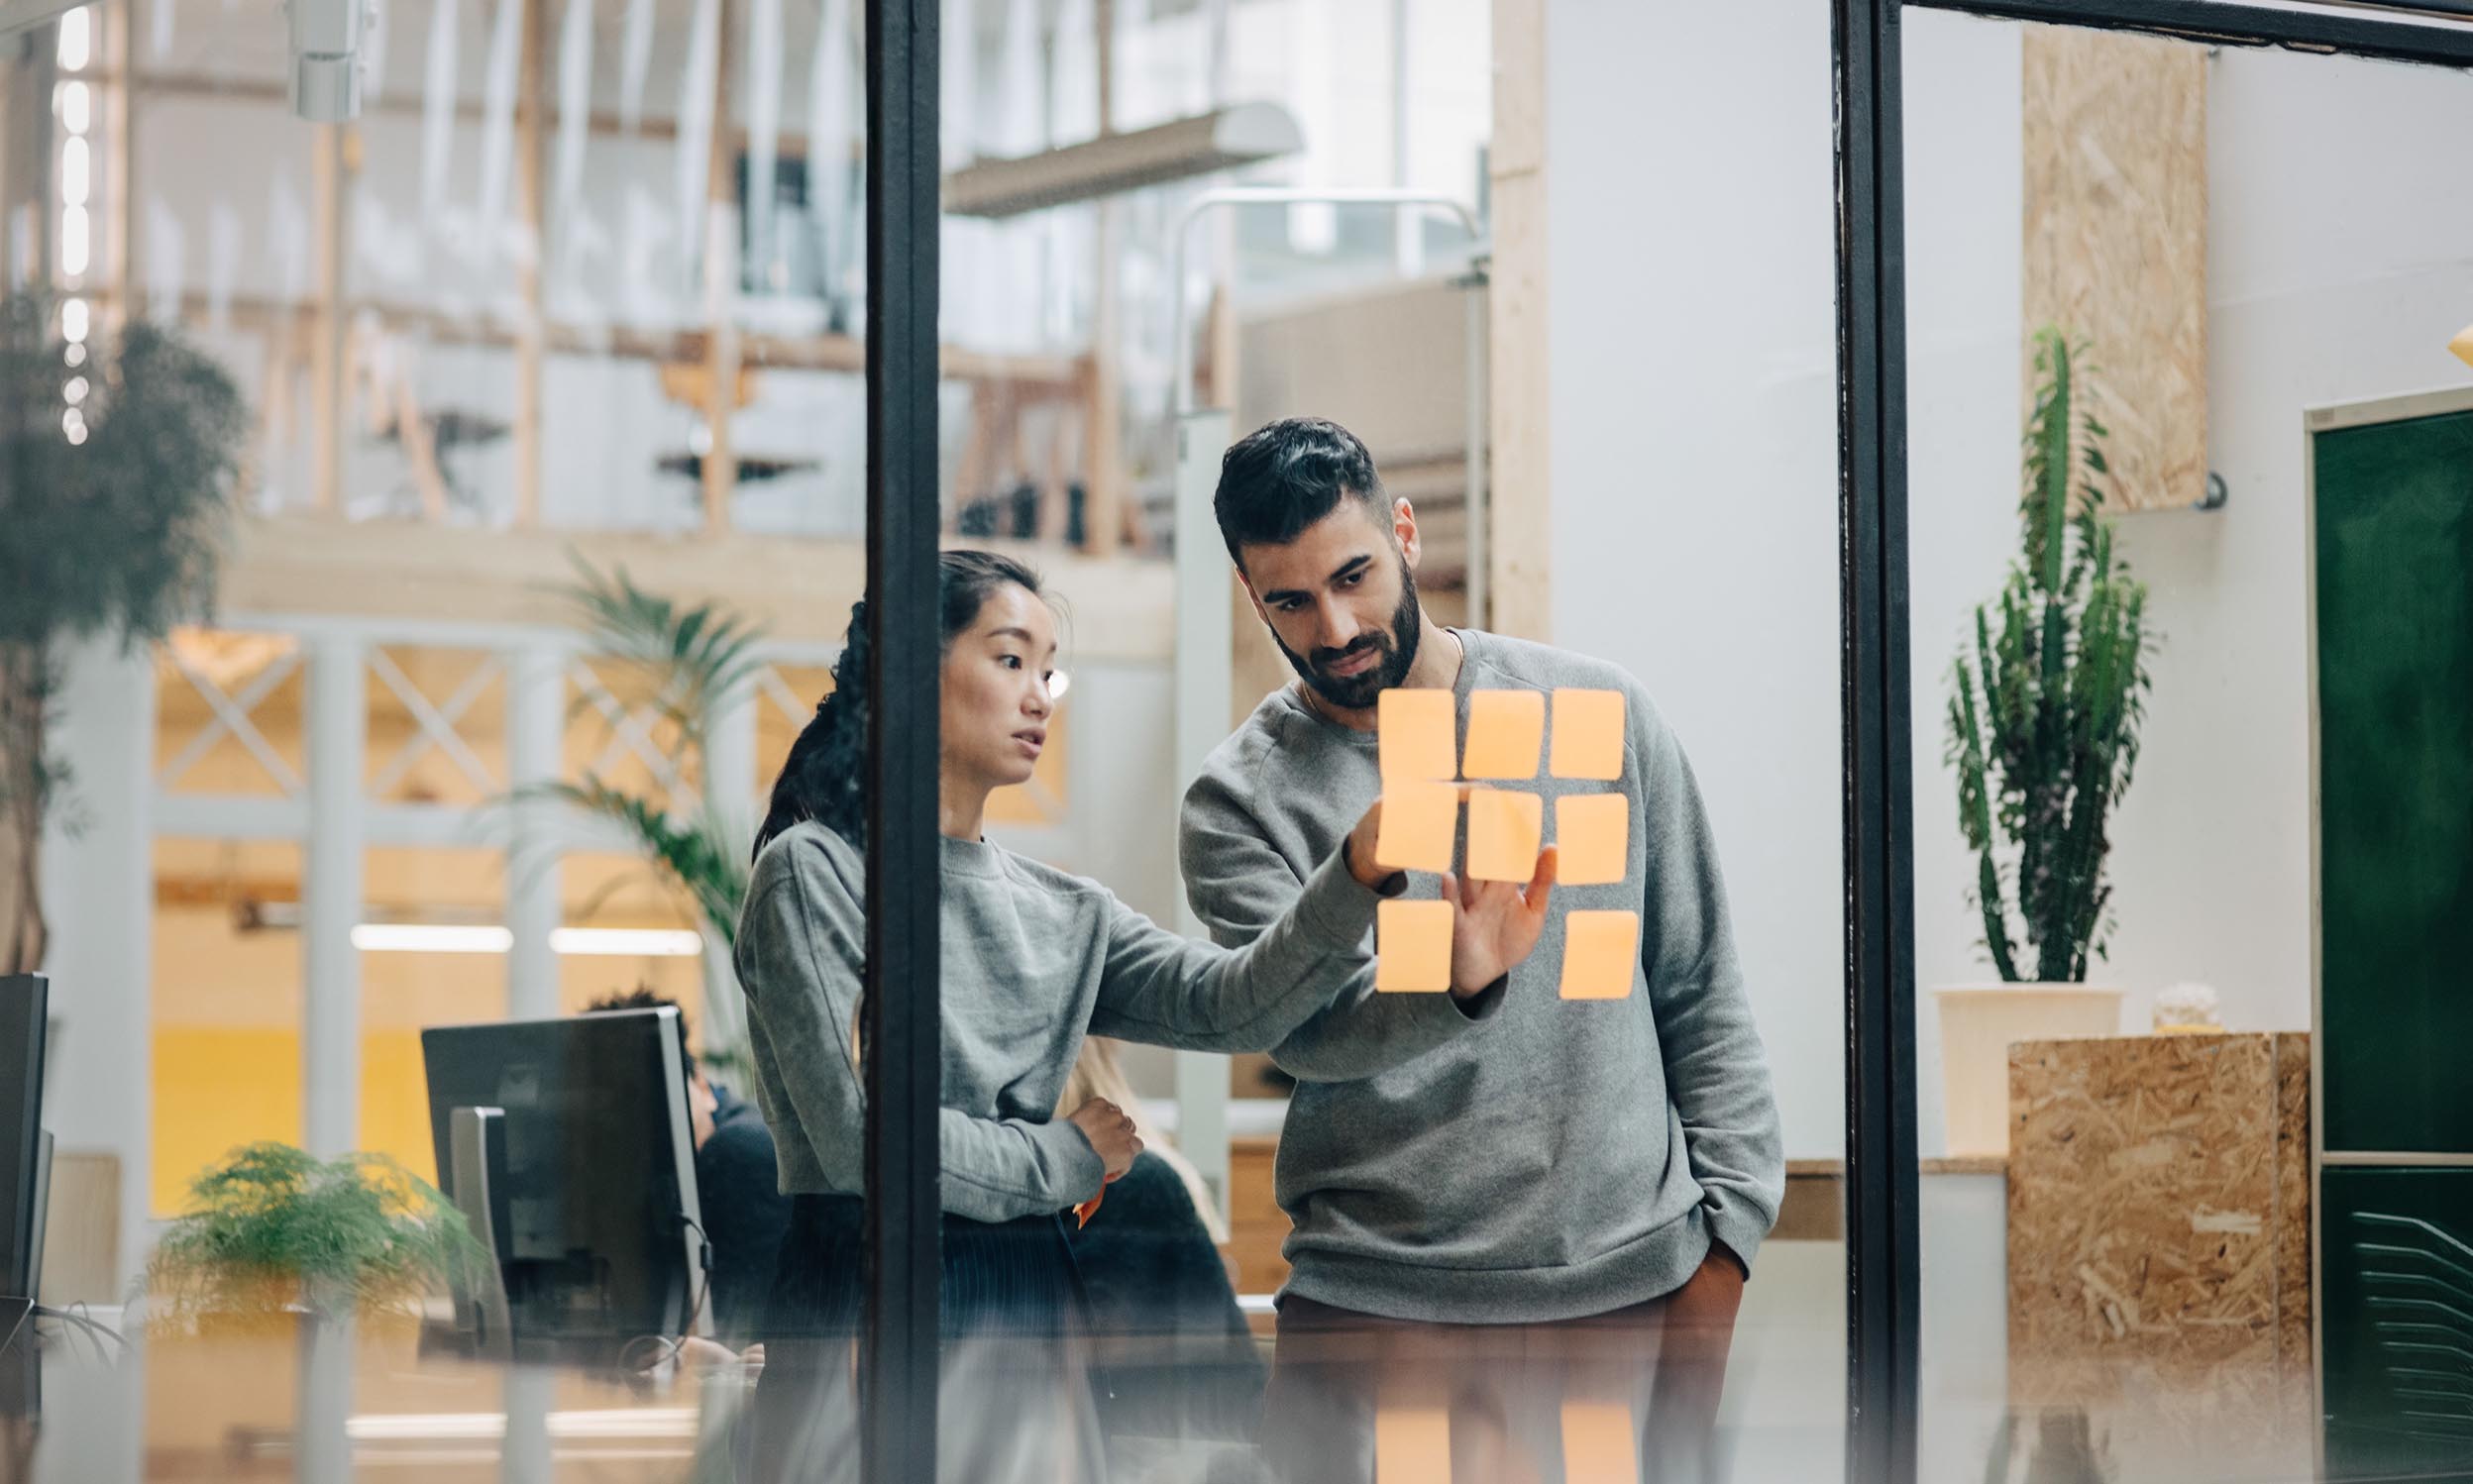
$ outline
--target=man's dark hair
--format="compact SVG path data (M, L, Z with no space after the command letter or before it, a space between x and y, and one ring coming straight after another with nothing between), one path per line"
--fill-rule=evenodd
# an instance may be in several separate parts
M1232 446L1224 456L1222 474L1214 497L1214 510L1230 555L1241 570L1243 545L1284 545L1330 514L1345 496L1356 498L1378 512L1383 504L1383 489L1371 456L1358 438L1341 425L1323 418L1297 417L1270 423Z
M610 995L590 1004L585 1013L663 1008L668 1007L679 1011L676 1021L684 1077L691 1082L698 1073L692 1051L687 1016L674 999L659 994L644 985L631 992Z

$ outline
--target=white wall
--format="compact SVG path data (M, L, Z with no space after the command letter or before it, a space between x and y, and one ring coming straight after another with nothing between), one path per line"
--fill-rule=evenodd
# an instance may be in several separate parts
M1622 664L1643 680L1689 752L1718 833L1747 979L1774 1066L1790 1156L1832 1156L1843 1149L1839 776L1831 115L1828 10L1821 4L1753 0L1721 7L1562 0L1549 6L1547 160L1554 640Z
M1747 972L1777 1076L1790 1155L1833 1156L1843 1144L1842 928L1838 756L1831 133L1827 9L1811 0L1748 0L1732 7L1632 7L1567 0L1550 7L1549 211L1556 640L1623 663L1643 678L1691 751L1723 845ZM2309 407L2465 382L2442 347L2473 301L2473 198L2434 164L2473 128L2473 77L2354 61L2228 50L2210 61L2210 442L2229 507L2132 518L2120 536L2164 637L2139 774L2113 834L2118 929L2103 977L2130 990L2126 1026L2145 1025L2155 990L2188 978L2215 984L2236 1030L2308 1025L2310 940L2303 411ZM1920 12L1907 17L1905 53L1917 917L1924 1152L1943 1147L1932 986L1988 978L1941 742L1946 672L1973 605L1995 591L2013 544L2019 419L2019 34L2016 27Z
M151 822L156 682L150 655L125 656L116 641L104 639L75 646L63 659L63 686L54 708L54 749L74 771L46 831L40 883L51 937L43 971L50 979L50 1012L60 1033L46 1062L45 1118L59 1151L109 1151L121 1160L119 1242L114 1292L76 1297L111 1302L142 1271L150 1201L152 1110L151 944L155 898Z

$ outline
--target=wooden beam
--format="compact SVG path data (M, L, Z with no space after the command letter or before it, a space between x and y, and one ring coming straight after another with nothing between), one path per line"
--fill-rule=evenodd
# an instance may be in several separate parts
M95 214L103 229L106 300L101 306L106 327L116 331L132 313L136 245L134 166L135 103L128 88L115 84L92 87L93 113L100 125L103 188ZM101 29L105 65L126 76L134 51L137 10L136 5L93 6L94 24Z
M1000 381L1032 398L1081 396L1086 386L1083 356L990 354L949 346L942 353L941 374L951 379ZM544 326L545 344L550 354L674 362L701 362L709 355L704 333L646 329L549 323ZM513 347L517 328L498 320L397 302L355 298L347 305L352 313L370 312L387 329L411 333L438 345ZM741 363L769 369L864 373L864 341L837 335L796 337L740 334ZM225 314L233 327L265 331L290 322L304 306L268 298L235 297L227 301ZM211 308L206 294L184 296L182 317L203 323Z
M51 32L13 40L0 47L0 292L15 293L21 286L50 284L55 226L52 207L55 126L53 104L57 67Z
M1114 83L1115 73L1115 0L1095 0L1094 11L1098 134L1103 138L1115 133Z
M863 542L735 533L686 540L663 534L533 530L485 531L398 521L343 522L292 516L244 516L237 524L218 589L218 622L237 630L269 618L335 615L370 623L431 624L443 618L478 625L567 625L570 617L556 589L574 580L570 551L603 571L622 566L637 584L684 603L722 599L748 614L784 643L839 642L848 626L850 606L865 590ZM1074 611L1074 660L1164 665L1171 660L1173 577L1164 561L1127 556L1098 559L1023 542L974 539L967 545L1010 553L1031 561Z
M287 88L281 81L229 78L197 73L138 69L139 89L150 98L263 104L289 111ZM666 142L677 139L677 120L645 117L629 130L615 113L594 112L588 115L587 130L591 137ZM416 93L389 93L374 104L365 104L365 118L421 118L425 112L425 101ZM778 153L782 159L804 159L809 148L805 132L784 132L778 135ZM457 124L479 126L484 120L484 105L478 101L463 101L456 106ZM116 82L125 74L110 71L82 74L98 82ZM727 127L733 148L744 149L746 137L742 128ZM563 122L564 114L553 106L544 114L548 126ZM854 164L862 159L863 148L854 141L849 156Z
M358 141L352 124L313 124L314 233L317 282L311 361L312 506L322 514L333 515L341 512L343 474L343 412L345 399L347 315L343 299L347 253L347 203Z
M1117 265L1121 226L1119 205L1103 200L1097 209L1094 301L1083 461L1085 474L1084 549L1098 556L1115 551L1127 532L1127 501L1122 417L1123 393L1119 363L1121 332L1120 286Z
M1545 0L1493 0L1493 130L1489 161L1492 252L1489 288L1490 472L1487 537L1489 613L1470 615L1474 625L1542 642L1551 630L1550 386L1549 381Z
M732 424L737 406L741 349L735 306L739 275L739 239L734 182L739 134L728 127L733 83L735 6L731 0L714 0L717 29L707 183L706 240L703 253L707 318L708 443L700 458L706 533L719 534L730 527L729 503L737 482ZM771 190L769 182L751 182L751 188Z
M548 166L546 119L550 86L547 0L522 0L521 39L516 123L516 185L523 235L516 271L521 308L516 337L515 408L512 438L515 467L515 520L519 526L537 525L540 517L543 451L543 382L546 354L544 260L549 249L545 205Z

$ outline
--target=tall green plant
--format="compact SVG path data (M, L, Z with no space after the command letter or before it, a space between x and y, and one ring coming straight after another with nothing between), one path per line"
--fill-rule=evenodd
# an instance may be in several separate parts
M595 650L621 662L648 705L678 739L672 760L681 778L706 778L713 716L744 693L761 670L762 627L720 603L682 604L637 586L622 569L604 575L578 557L578 580L560 589L578 626ZM589 772L580 782L557 782L517 795L555 801L622 835L718 942L732 947L749 878L748 840L706 800L683 795L656 802ZM720 1067L733 1066L743 1051L735 986L707 984L702 1056Z
M2079 409L2084 347L2074 350L2056 328L2036 336L2037 396L2025 439L2020 554L1996 602L1976 608L1973 645L1953 663L1946 760L1957 769L1960 825L1979 862L1977 887L1987 948L2004 981L2081 982L2103 949L2110 924L2106 819L2131 783L2149 684L2144 589L2114 555L2111 529L2097 514L2110 474L2101 448L2108 429Z
M213 361L172 334L143 322L74 343L53 335L51 307L41 298L20 295L0 302L0 975L40 968L49 939L39 895L39 852L45 821L64 792L66 769L52 747L62 647L74 639L108 634L131 646L146 644L204 612L212 595L233 484L248 427L246 405L231 378Z

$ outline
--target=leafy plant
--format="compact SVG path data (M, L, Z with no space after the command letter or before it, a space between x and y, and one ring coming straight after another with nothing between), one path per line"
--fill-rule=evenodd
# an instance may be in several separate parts
M717 602L684 605L635 585L622 569L604 575L578 557L578 581L560 590L593 648L623 664L636 694L677 738L672 762L680 779L705 777L713 717L752 685L763 664L757 652L765 636L761 626ZM589 772L580 783L558 782L519 792L516 798L554 801L617 831L644 857L659 879L689 905L709 935L725 946L732 945L749 879L748 842L703 800L673 798L660 804ZM702 1058L723 1069L735 1067L744 1053L736 985L707 985Z
M195 1207L170 1222L148 1265L145 1287L176 1316L299 1303L321 1312L410 1310L435 1283L477 1271L489 1259L460 1214L440 1192L385 1155L359 1153L324 1162L279 1141L244 1145L190 1184Z
M2111 530L2098 513L2109 472L2100 446L2109 433L2096 417L2077 412L2082 357L2055 328L2036 336L2037 393L2025 440L2020 554L1995 604L1977 606L1973 644L1953 663L1945 760L1958 770L1960 827L1979 860L1977 890L1988 949L2003 981L2019 982L2022 959L2040 982L2081 982L2109 934L2106 819L2131 784L2149 682L2144 588L2114 556ZM2018 933L2011 931L2010 889L2014 889Z
M218 365L171 333L142 322L76 343L51 335L52 307L35 296L0 301L0 975L40 968L49 937L38 891L39 850L48 813L63 795L67 770L51 750L63 643L108 632L134 648L206 611L216 580L223 528L248 425L242 394Z

